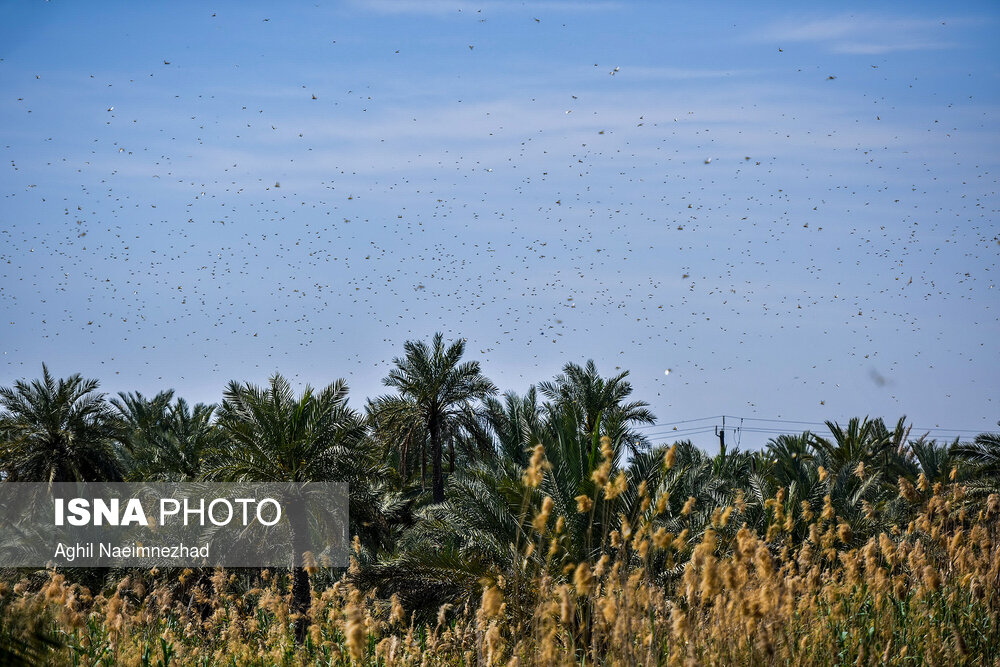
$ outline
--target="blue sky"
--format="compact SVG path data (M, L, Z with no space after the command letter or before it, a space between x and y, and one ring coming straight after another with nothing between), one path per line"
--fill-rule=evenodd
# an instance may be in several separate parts
M653 440L691 433L696 443L711 447L712 433L673 431L672 422L711 415L820 422L858 416L908 417L918 428L990 430L1000 418L997 183L998 11L994 3L823 4L434 1L387 0L337 3L0 3L0 385L39 375L42 361L61 377L76 372L101 379L104 391L175 389L191 401L217 402L228 380L262 382L278 370L302 386L347 378L355 406L384 390L379 383L407 339L467 337L469 353L505 391L553 377L566 362L593 358L606 375L628 368L636 396L649 402L662 424ZM741 444L757 447L769 434L745 429Z

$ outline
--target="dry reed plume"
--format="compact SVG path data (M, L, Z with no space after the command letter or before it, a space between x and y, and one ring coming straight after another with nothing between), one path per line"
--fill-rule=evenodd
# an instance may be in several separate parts
M482 584L481 596L428 615L405 609L397 595L385 600L354 586L351 572L314 594L305 643L296 643L287 572L133 572L97 595L55 571L27 576L14 585L0 584L0 607L6 631L14 636L36 630L55 636L62 646L47 651L47 661L57 665L514 665L653 665L1000 664L1000 562L1000 496L972 502L958 483L931 485L921 478L916 485L900 481L900 497L914 506L914 520L857 543L847 523L835 514L828 497L822 507L787 508L782 490L767 502L770 524L762 537L742 525L740 503L714 508L710 525L696 538L668 533L653 521L668 505L639 487L640 511L607 536L603 555L594 562L570 563L558 571L534 566L526 555L519 582L500 575ZM537 540L518 548L525 554L544 548L549 563L560 554L559 537L567 520L547 496L531 521ZM627 481L600 465L594 474L599 494L611 498L626 492ZM543 450L536 449L524 481L533 489L548 472ZM597 499L583 496L571 510L587 514ZM508 605L507 599L523 600L528 582L530 606ZM690 514L696 500L690 497L679 512ZM794 530L807 537L793 541Z

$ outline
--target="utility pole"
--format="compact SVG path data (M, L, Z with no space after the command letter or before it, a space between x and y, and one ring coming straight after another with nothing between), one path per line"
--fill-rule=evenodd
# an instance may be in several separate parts
M722 429L716 428L716 433L719 438L720 444L720 456L724 457L726 453L725 434L725 417L723 414L722 419Z

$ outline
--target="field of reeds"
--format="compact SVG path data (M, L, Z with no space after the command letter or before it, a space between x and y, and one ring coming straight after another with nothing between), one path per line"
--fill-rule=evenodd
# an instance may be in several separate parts
M414 345L396 366L399 394L369 401L364 415L346 408L346 387L339 384L295 396L280 375L266 389L232 383L220 406L189 406L168 392L152 398L127 393L109 401L77 376L57 381L46 370L43 380L0 389L0 482L49 480L325 480L350 482L350 568L202 569L0 569L0 665L274 665L1000 665L1000 434L984 433L967 442L940 443L913 435L903 419L889 427L880 419L853 419L846 425L828 422L829 437L813 433L777 436L755 452L725 448L711 456L686 441L656 445L631 427L653 419L642 402L630 401L626 374L602 379L593 367L567 366L565 374L529 393L493 398L495 388L457 355L434 354L437 374L463 369L477 406L461 395L462 409L428 416L406 361L430 350Z
M960 484L902 485L899 494L916 508L915 519L852 547L851 528L837 517L829 500L820 512L784 516L782 494L768 500L775 511L765 540L740 525L740 505L713 508L711 524L696 543L654 527L652 497L648 516L609 535L611 551L596 562L569 563L555 576L535 571L483 582L481 596L460 606L443 605L431 619L406 609L395 595L386 600L353 586L351 570L332 583L316 584L304 642L296 642L288 574L276 572L129 572L111 587L96 594L58 572L34 573L12 586L0 583L0 602L7 634L27 640L27 656L56 665L513 665L615 664L619 665L850 664L999 664L1000 580L1000 496L992 494L983 503L968 503ZM536 540L523 546L524 553L541 548L555 559L565 515L552 516L551 502L533 519ZM675 564L665 584L650 573L656 561ZM787 538L791 528L799 523L809 536L796 545ZM508 599L523 600L527 586L532 606L515 608Z

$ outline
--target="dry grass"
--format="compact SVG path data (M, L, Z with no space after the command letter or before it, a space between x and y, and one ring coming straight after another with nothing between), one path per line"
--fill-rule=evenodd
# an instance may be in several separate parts
M901 485L900 495L915 506L914 520L855 546L848 527L829 508L786 516L779 496L772 504L772 522L764 538L740 528L738 507L716 507L712 526L695 542L656 528L653 520L665 505L652 498L642 504L642 514L607 537L605 555L597 562L570 564L559 574L522 571L519 583L500 577L484 583L481 597L422 619L395 599L381 600L350 585L350 575L314 594L306 643L295 643L288 574L264 572L249 581L245 572L136 572L121 579L115 587L95 595L56 572L11 586L0 584L0 610L10 631L54 630L64 645L49 654L52 665L569 665L573 664L656 665L1000 664L1000 572L999 497L994 493L985 503L968 503L961 485ZM547 549L555 557L563 517L555 516L550 502L534 522L537 540L521 550ZM521 599L524 581L530 582L532 604L523 613L507 607L508 594ZM623 481L604 477L601 494L621 493ZM540 455L532 463L530 484L546 472ZM804 523L809 537L795 544L789 534ZM576 508L586 513L591 505L583 499Z

